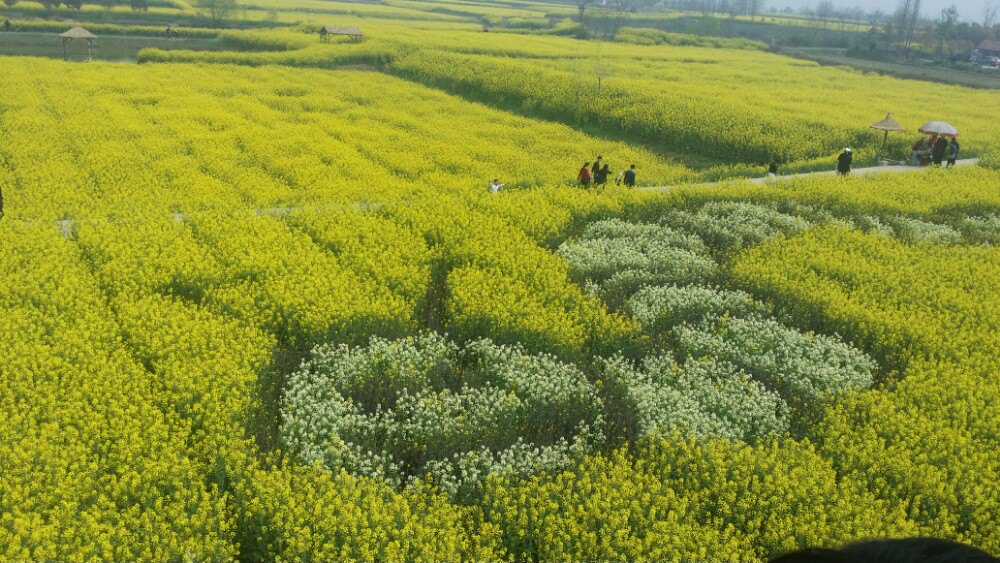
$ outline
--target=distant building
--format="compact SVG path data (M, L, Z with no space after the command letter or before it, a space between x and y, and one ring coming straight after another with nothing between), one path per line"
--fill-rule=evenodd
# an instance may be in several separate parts
M988 64L992 61L994 57L1000 57L1000 40L992 40L988 39L982 41L975 52L975 56L979 64Z
M320 36L323 41L328 41L331 36L347 36L356 41L360 40L364 37L361 31L357 26L325 26L320 29Z

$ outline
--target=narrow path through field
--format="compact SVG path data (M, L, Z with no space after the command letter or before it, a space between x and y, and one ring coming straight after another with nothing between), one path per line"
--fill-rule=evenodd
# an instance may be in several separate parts
M724 180L710 183L690 184L671 186L642 187L637 189L652 191L666 191L686 187L698 187L721 186L744 183L763 184L785 181L806 177L819 176L834 176L837 171L824 171L782 175L771 177L747 178ZM878 173L910 173L924 170L928 167L897 165L892 165L851 169L851 175L866 175ZM978 164L979 158L956 160L956 166L969 166Z
M834 176L836 171L823 171L783 175L772 177L748 178L733 179L707 183L673 185L669 186L654 186L640 187L635 189L649 191L669 191L677 189L734 185L749 183L754 184L764 184L787 181L804 177L821 176ZM275 216L282 216L299 210L337 210L352 209L363 210L376 208L378 203L356 203L354 204L332 204L319 206L279 207L251 210L247 213L260 215ZM865 175L879 173L911 173L926 170L926 167L894 165L860 168L851 170L851 175ZM72 238L76 220L66 219L54 222L55 226L59 227L63 236L67 238ZM960 160L956 161L956 166L970 166L978 164L978 158ZM185 220L185 214L176 213L171 216L176 222ZM34 223L28 219L27 223Z

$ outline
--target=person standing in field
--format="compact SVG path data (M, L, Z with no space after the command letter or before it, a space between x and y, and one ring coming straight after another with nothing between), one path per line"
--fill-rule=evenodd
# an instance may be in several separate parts
M768 168L768 177L776 177L779 165L778 158L772 158Z
M505 182L500 184L499 179L494 178L489 184L489 187L492 193L496 193L502 188L506 186Z
M591 177L596 181L598 173L601 169L604 162L603 157L599 155L593 165L591 169Z
M578 180L583 187L589 187L592 177L591 172L589 168L590 164L589 162L586 162L578 173Z
M934 143L932 151L932 158L934 166L941 166L947 147L947 140L943 137L939 137Z
M956 162L960 147L957 138L952 138L951 142L948 148L947 155L947 167L949 168L954 165L956 165Z
M602 185L606 185L608 177L611 173L608 164L604 164L603 167L597 168L594 174L594 186Z
M852 162L852 150L848 146L838 157L837 172L841 175L845 175L849 174Z
M3 203L3 195L2 188L0 188L0 218L1 220L4 216Z
M634 187L636 179L636 164L631 164L629 168L622 173L621 178L621 182L627 187Z

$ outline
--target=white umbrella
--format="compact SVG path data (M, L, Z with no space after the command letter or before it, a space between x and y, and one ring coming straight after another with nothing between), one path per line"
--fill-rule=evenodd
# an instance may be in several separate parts
M932 134L943 137L947 137L956 138L959 134L958 130L953 126L946 122L932 121L925 124L918 129L921 133Z

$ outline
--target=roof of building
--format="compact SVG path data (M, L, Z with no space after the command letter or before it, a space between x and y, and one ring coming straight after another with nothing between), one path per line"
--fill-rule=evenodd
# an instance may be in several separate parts
M79 26L76 26L65 32L60 34L60 37L74 39L96 39L97 37L85 29Z
M327 34L340 35L361 36L363 35L360 29L356 26L324 26L321 31Z
M981 42L978 49L982 51L1000 51L1000 40L994 40L986 39Z
M891 117L891 114L887 114L886 118L875 123L869 127L872 128L887 131L905 131L904 127Z

